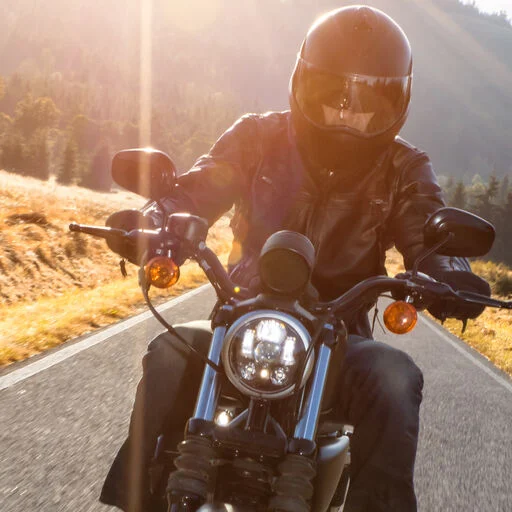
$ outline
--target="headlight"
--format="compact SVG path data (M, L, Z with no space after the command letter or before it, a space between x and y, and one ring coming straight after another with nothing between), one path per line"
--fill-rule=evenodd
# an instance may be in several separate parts
M245 394L268 399L276 399L293 394L298 377L297 371L303 367L304 359L311 342L310 334L298 320L286 314L263 310L246 314L239 318L227 331L222 354L223 363L228 377L235 387ZM312 353L305 367L305 373L299 385L304 385L311 371L314 357Z

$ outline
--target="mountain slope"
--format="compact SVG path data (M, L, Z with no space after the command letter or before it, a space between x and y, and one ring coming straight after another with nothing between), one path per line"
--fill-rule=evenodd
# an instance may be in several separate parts
M93 5L83 0L68 2L61 0L5 0L7 15L0 19L0 68L7 77L16 72L24 76L41 77L36 92L43 93L49 78L57 74L73 84L75 90L87 87L89 91L80 108L95 119L132 120L139 115L140 84L152 84L152 105L169 131L180 132L185 124L201 123L210 142L229 124L228 118L216 123L211 118L220 117L214 114L203 121L199 114L212 108L226 111L232 119L244 111L288 108L288 82L301 41L313 20L324 11L350 3L330 0L191 0L186 3L157 0L153 2L110 0ZM415 144L428 151L439 174L470 178L476 173L505 175L512 169L512 152L508 137L512 129L512 27L502 18L481 14L474 7L460 4L457 0L367 0L368 4L381 8L401 24L411 40L415 58L415 78L411 114L403 134ZM16 104L7 97L0 103L0 110L12 115ZM158 142L165 150L173 147L169 138ZM192 148L186 165L197 156ZM148 60L151 51L151 67L140 66Z

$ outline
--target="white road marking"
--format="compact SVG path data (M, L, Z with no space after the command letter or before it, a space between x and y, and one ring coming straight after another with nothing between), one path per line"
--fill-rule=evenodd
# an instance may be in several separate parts
M13 371L4 376L0 377L0 391L20 382L65 360L85 350L106 340L111 337L129 329L141 322L153 316L151 312L147 311L112 326L75 344L71 345L51 354L21 368ZM205 284L178 297L156 308L160 312L164 312L174 307L200 293L211 285Z
M421 315L418 319L425 325L435 332L439 337L448 343L459 352L474 364L482 370L507 390L512 393L512 384L505 378L496 373L465 349L449 337L447 333L431 320Z

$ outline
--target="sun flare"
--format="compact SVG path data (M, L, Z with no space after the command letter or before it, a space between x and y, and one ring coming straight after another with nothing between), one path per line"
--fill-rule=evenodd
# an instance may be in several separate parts
M189 0L185 1L179 0L171 0L166 3L165 10L165 14L170 23L183 30L190 32L197 32L203 29L207 26L215 21L220 6L218 0Z

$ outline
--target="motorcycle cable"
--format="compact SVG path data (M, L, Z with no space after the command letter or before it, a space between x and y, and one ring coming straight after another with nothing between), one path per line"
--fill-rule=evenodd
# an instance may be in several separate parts
M147 282L143 271L139 270L139 278L143 295L146 303L151 312L154 316L167 330L171 334L176 337L177 340L184 345L192 352L200 358L203 362L211 367L215 371L219 373L223 372L222 368L199 351L177 332L175 328L171 325L161 316L153 305L149 296L149 292L150 286Z
M378 307L378 299L375 303L374 309L374 313L372 323L371 331L373 336L375 332L375 327L378 322L378 324L385 335L386 331L380 320L379 313L380 311ZM377 298L388 298L394 300L394 298L390 295L386 294L382 294Z

